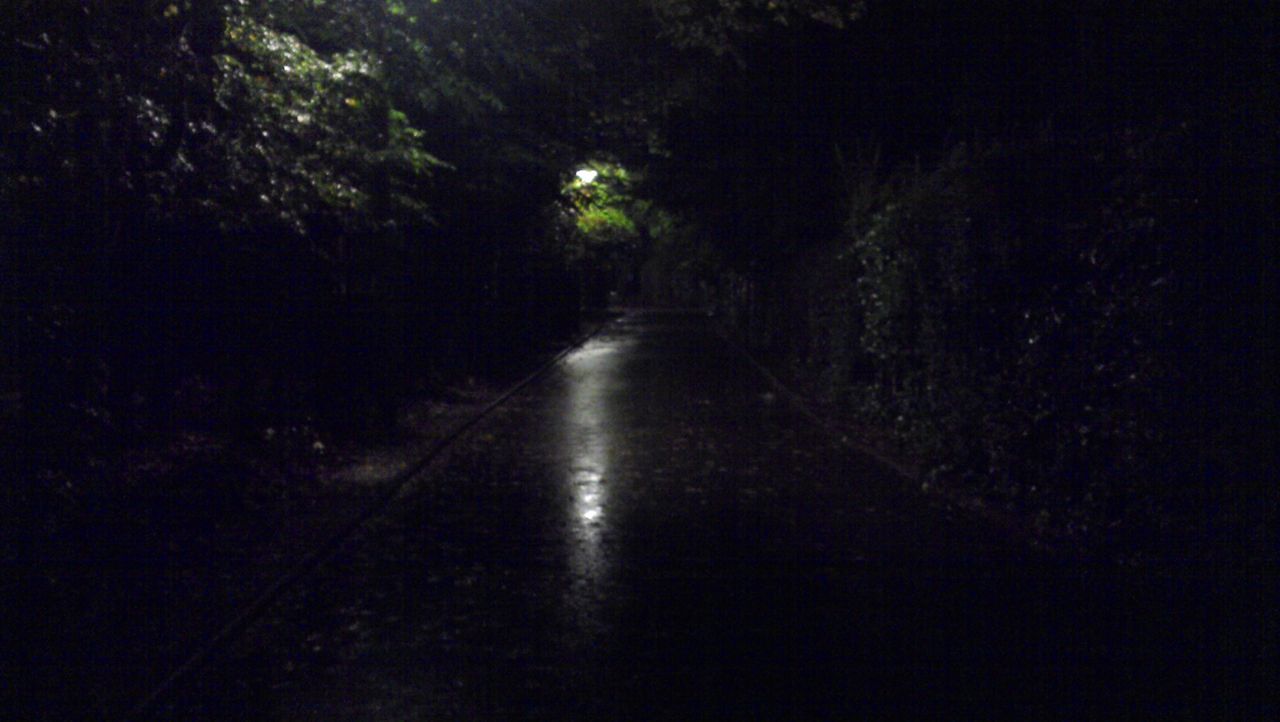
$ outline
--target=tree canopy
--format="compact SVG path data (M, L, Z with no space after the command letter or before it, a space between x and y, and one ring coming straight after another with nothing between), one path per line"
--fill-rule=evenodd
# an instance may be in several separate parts
M314 378L271 388L277 398L306 396L365 358L308 354L308 348L361 349L387 361L384 375L407 374L419 352L439 367L485 357L485 334L514 347L552 326L568 328L582 306L646 284L673 302L718 299L769 337L796 332L767 316L802 297L825 298L817 337L830 344L832 388L878 372L877 390L916 410L892 416L916 424L943 384L923 375L919 351L936 342L931 362L955 351L974 319L1000 305L1004 332L1035 320L1057 326L1065 293L1099 329L1112 307L1138 308L1176 278L1202 278L1207 287L1265 289L1264 280L1232 268L1266 268L1263 245L1227 244L1234 253L1214 254L1172 230L1153 241L1159 263L1107 246L1165 213L1164 228L1197 228L1211 168L1233 168L1214 181L1263 177L1275 146L1261 125L1272 84L1250 82L1266 62L1264 25L1210 3L877 0L12 0L0 25L0 205L8 222L0 230L7 340L36 399L93 419L123 419L143 399L162 396L163 379L221 366L241 390L273 386L250 378L310 369ZM1042 258L1084 259L1061 242L1098 228L1090 242L1118 253L1112 285L1079 282L1078 290L1035 265ZM946 368L980 387L1000 363L994 341ZM1016 380L991 408L1069 387L1048 371ZM1026 293L984 297L998 278L1039 279ZM1254 210L1219 217L1249 219L1265 199L1257 184L1238 202ZM1161 337L1136 315L1126 321L1143 339ZM1186 157L1190 169L1137 167ZM1174 316L1170 304L1147 314L1163 323ZM836 263L804 267L830 248ZM590 184L571 175L586 166L598 173ZM1243 219L1237 237L1264 237ZM1097 367L1117 368L1099 343ZM1020 355L1025 337L998 339ZM1089 259L1081 278L1103 275ZM1036 163L1062 172L1041 179Z

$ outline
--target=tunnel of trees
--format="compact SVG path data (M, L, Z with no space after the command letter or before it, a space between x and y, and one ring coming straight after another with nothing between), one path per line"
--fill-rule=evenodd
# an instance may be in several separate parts
M706 308L806 394L916 462L928 481L1061 515L1067 525L1126 529L1219 513L1267 515L1272 494L1275 131L1273 21L1263 3L838 0L8 0L0 24L0 209L1 354L7 507L26 510L64 503L53 482L124 446L185 429L251 436L269 426L303 422L337 433L381 427L405 395L437 390L468 374L499 374L554 339L577 333L583 312L619 303Z

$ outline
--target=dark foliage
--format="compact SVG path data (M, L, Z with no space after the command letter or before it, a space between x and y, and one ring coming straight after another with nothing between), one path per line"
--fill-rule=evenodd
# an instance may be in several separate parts
M705 302L716 285L726 313L752 341L793 359L831 399L896 433L944 477L1020 499L1049 493L1090 519L1122 520L1137 506L1192 508L1217 474L1258 479L1272 464L1261 443L1274 421L1265 313L1274 296L1274 83L1269 83L1272 18L1248 3L1096 2L749 0L738 2L308 0L159 1L9 2L0 31L0 211L2 422L17 430L8 456L47 466L180 426L249 434L287 418L325 427L385 428L405 393L502 365L547 337L575 328L582 305L607 302L611 289L671 303ZM574 165L602 158L635 171L622 199L591 209L601 223L582 227L565 186Z
M1229 517L1240 528L1260 528L1275 499L1264 479L1273 457L1265 440L1275 420L1258 405L1275 393L1263 366L1268 326L1259 308L1275 295L1264 186L1274 182L1273 94L1265 88L1265 16L1243 7L1226 16L1201 3L1150 2L1067 7L1057 3L874 3L848 34L812 27L761 36L746 54L749 72L721 85L704 110L691 105L669 136L681 164L671 201L705 209L730 267L721 284L721 310L749 342L791 367L797 380L859 423L885 430L944 484L1052 517L1056 525L1119 537L1165 527L1204 529Z
M570 80L585 75L583 28L571 21L552 25L517 3L469 7L423 3L67 2L11 6L0 39L5 56L1 198L7 216L0 258L4 290L5 392L18 400L23 448L50 460L177 424L250 431L279 416L379 429L405 391L495 364L532 339L576 327L574 282L539 213L557 197L562 166L582 130L568 126ZM202 405L179 397L188 386L207 389Z
M814 345L821 357L808 359L833 376L831 390L908 443L938 477L977 486L998 497L1080 514L1074 523L1123 522L1136 505L1174 505L1183 514L1203 507L1209 493L1197 420L1208 399L1196 371L1203 364L1205 328L1211 317L1201 298L1207 284L1206 245L1208 188L1193 160L1197 141L1190 132L1177 130L1081 141L1039 140L958 150L937 170L892 180L881 205L853 219L851 241L836 252L847 273L833 285L848 288L841 314L853 321L844 338Z

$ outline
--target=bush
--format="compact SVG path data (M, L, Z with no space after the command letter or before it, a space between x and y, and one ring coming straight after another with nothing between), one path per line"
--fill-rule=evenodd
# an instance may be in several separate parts
M1193 164L1196 140L1184 129L1072 141L1048 138L978 147L961 145L933 171L905 170L877 184L859 184L846 237L839 245L819 250L793 268L790 288L808 323L792 335L792 358L829 395L902 441L937 478L1001 499L1070 511L1071 523L1119 522L1133 511L1192 509L1204 488L1191 474L1204 433L1193 425L1204 400L1195 374L1206 317L1198 303L1205 281L1204 172Z

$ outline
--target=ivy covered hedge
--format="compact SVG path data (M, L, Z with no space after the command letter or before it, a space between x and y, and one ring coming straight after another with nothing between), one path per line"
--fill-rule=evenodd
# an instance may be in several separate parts
M865 168L849 205L853 210L843 240L807 252L791 269L784 284L791 322L778 338L799 378L862 422L887 432L923 465L932 480L1053 514L1071 528L1163 518L1204 502L1203 435L1205 327L1211 320L1204 295L1209 279L1206 176L1196 165L1197 139L1185 128L1076 139L1042 137L1020 142L959 146L933 170L909 169L885 175Z

